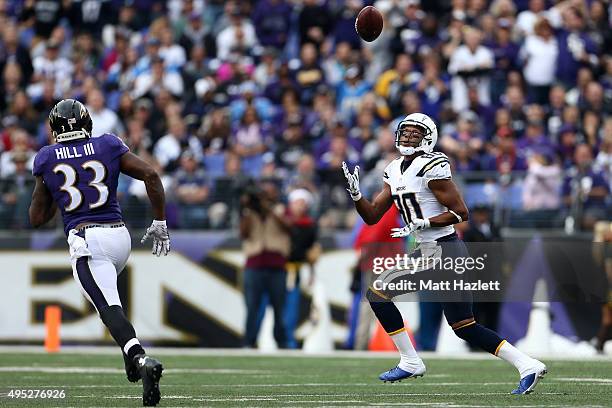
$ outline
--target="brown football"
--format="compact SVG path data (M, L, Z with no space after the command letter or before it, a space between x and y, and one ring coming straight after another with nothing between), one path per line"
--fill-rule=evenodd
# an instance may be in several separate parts
M355 27L358 34L362 39L368 42L374 41L381 34L383 27L383 18L381 13L374 6L365 6L359 13L355 23Z

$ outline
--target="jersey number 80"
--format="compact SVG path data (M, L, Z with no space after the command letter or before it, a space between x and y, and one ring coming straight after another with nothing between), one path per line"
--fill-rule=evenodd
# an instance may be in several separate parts
M400 212L402 218L406 224L411 223L413 218L412 214L414 214L414 218L422 219L423 217L421 209L414 192L407 193L396 195L391 195L396 205Z

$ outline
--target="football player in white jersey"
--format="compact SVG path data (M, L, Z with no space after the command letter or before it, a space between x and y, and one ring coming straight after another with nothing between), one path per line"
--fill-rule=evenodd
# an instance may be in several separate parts
M394 202L407 226L391 230L391 236L399 238L413 234L419 243L440 242L452 244L456 252L455 256L469 256L463 242L457 238L453 225L468 220L468 210L452 178L449 160L445 154L433 151L437 138L437 128L432 119L423 113L414 113L407 116L397 125L395 144L402 156L391 162L384 171L384 186L372 202L361 196L359 185L359 165L352 174L344 162L343 169L348 185L348 190L360 215L368 225L376 224ZM494 332L477 323L473 317L471 296L461 298L459 302L441 302L447 321L457 336L514 365L520 373L519 385L512 394L529 394L546 372L546 365L524 354ZM366 295L376 316L400 352L400 361L396 367L379 375L380 380L392 382L407 378L422 376L426 370L425 365L416 352L406 331L401 313L392 300L395 295L377 290L370 285Z

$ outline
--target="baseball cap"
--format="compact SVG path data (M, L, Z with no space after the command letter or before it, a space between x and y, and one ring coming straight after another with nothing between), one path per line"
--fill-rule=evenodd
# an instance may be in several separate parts
M288 200L289 202L293 202L299 200L304 200L308 207L311 205L313 201L313 197L312 195L308 190L304 189L297 189L289 193Z

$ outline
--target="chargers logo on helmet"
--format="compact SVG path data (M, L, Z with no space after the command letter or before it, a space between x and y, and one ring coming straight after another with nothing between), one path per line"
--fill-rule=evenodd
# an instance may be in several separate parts
M418 151L422 151L426 153L432 152L437 142L438 134L437 128L433 120L428 115L421 113L412 113L399 122L395 135L395 143L396 147L402 155L411 155ZM415 126L423 129L423 136L418 146L403 146L400 142L404 131L407 126Z

